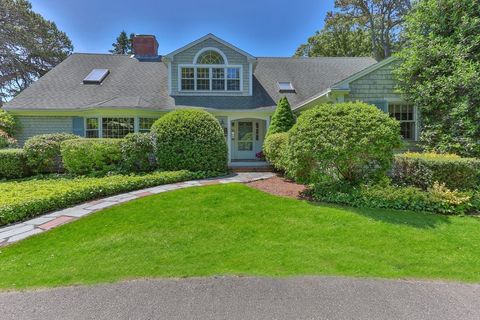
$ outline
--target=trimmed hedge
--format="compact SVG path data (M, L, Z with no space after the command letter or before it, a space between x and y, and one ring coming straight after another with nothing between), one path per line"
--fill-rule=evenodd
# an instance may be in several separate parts
M287 174L296 180L302 182L314 182L332 180L343 180L353 184L357 184L369 181L375 181L384 176L391 166L394 156L393 150L401 145L399 123L374 106L359 102L350 103L328 104L319 105L302 113L293 127L288 133L289 137L287 156Z
M79 139L80 137L76 135L65 133L56 133L52 134L46 134L33 136L26 141L24 147L27 159L27 165L29 166L33 173L58 173L63 172L63 164L60 149L60 145L63 141L75 139Z
M266 136L263 146L263 150L265 155L266 160L277 170L284 171L285 169L285 161L286 151L288 144L288 135L286 132L276 133Z
M395 184L415 186L425 190L430 187L436 182L443 183L450 189L466 190L480 187L480 160L473 158L461 158L460 156L448 154L422 153L406 153L396 156L391 172L392 179Z
M344 184L317 184L308 192L316 201L334 203L356 207L379 208L384 208L402 210L420 211L452 215L471 214L476 214L480 212L480 207L479 194L472 192L464 192L452 191L448 189L443 185L436 183L426 191L420 189L415 187L400 187L382 184L369 186L365 185L356 187Z
M35 179L20 181L5 182L0 184L0 225L21 221L50 211L64 208L87 201L124 192L165 184L206 177L205 173L195 173L187 171L178 171L174 172L155 172L142 175L114 175L102 177L88 177L66 178L62 177L43 179Z
M26 162L26 158L24 150L20 149L4 149L0 151L0 178L4 179L8 179L21 178L27 176L28 170L25 164Z
M121 146L122 158L123 163L122 166L126 171L133 172L146 172L155 170L157 166L156 155L156 136L151 133L131 133L126 136Z
M65 168L70 174L79 175L95 173L105 173L113 171L119 171L120 169L122 159L121 146L124 140L120 139L78 139L74 140L68 140L61 143L61 153Z
M222 172L227 171L227 145L223 130L220 124L215 117L206 111L189 109L190 110L178 110L170 112L156 121L153 125L151 130L157 137L157 158L159 168L163 170L180 170Z

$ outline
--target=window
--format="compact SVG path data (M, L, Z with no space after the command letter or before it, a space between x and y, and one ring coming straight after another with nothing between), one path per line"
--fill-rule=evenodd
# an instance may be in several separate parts
M204 52L200 51L195 57L192 65L179 65L179 91L218 91L241 91L242 85L242 70L241 66L228 65L227 57L216 49L208 48Z
M240 89L240 69L238 68L227 68L227 90L230 91L239 91Z
M285 92L292 91L294 92L295 90L291 82L277 82L279 89L280 92Z
M153 124L157 119L155 118L139 118L139 132L150 132L150 130Z
M224 67L220 68L216 67L204 67L197 66L193 67L181 67L181 86L180 90L185 91L241 91L241 67Z
M197 64L223 64L225 63L223 58L218 52L211 50L210 50L203 52L197 59Z
M129 133L134 133L134 118L102 118L102 138L121 138L125 137Z
M86 84L100 84L106 77L109 73L109 70L107 69L94 69L84 78L83 83Z
M182 68L181 83L181 88L184 90L194 90L195 88L195 73L194 68Z
M86 130L85 134L86 138L98 138L99 136L99 119L97 118L87 118L86 121Z
M400 122L401 130L401 134L404 139L409 140L415 140L416 134L416 120L415 107L411 105L403 104L389 104L388 108L389 110L389 115L394 118Z
M196 90L210 90L210 69L208 68L197 68L197 85Z
M217 91L224 91L225 89L225 72L224 68L213 68L212 71L212 90Z

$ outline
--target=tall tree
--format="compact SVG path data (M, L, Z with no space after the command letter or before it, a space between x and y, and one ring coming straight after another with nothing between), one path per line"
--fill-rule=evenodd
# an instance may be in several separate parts
M396 70L399 86L408 101L413 102L421 111L423 126L421 139L429 151L451 152L467 156L480 157L480 2L470 0L422 0L415 4L412 13L408 16L405 33L406 45L399 53L402 63Z
M335 8L339 14L349 18L357 20L367 28L370 35L371 46L372 50L372 56L378 60L381 60L391 56L392 52L397 48L400 41L401 32L405 21L405 17L411 8L411 0L335 0Z
M112 47L114 48L108 51L114 54L132 54L133 52L133 48L132 46L134 34L132 32L128 38L126 31L122 31L116 39L116 43L112 43Z
M0 100L6 100L16 95L67 57L73 50L72 43L66 34L58 29L54 23L45 19L33 11L30 2L26 0L0 0Z
M325 25L323 29L308 39L307 43L300 45L294 56L316 57L321 56L370 56L372 51L368 33L365 27L359 24L359 21L332 12L328 12L325 21Z
M405 20L405 16L411 8L411 0L335 0L334 12L327 13L324 28L309 39L307 43L300 46L296 51L296 56L371 56L378 60L386 58L399 48L402 42L401 33Z

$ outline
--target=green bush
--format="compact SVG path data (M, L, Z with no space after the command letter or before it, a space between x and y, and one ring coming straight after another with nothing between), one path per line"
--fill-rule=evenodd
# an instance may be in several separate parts
M151 133L131 133L126 136L121 146L123 166L126 171L141 172L146 172L155 170L156 166L156 136Z
M456 189L465 190L477 188L480 184L480 160L473 158L462 158L456 155L428 153L407 153L396 156L393 167L391 171L391 175L394 183L400 185L407 185L419 187L425 190L433 186L434 182L444 183L449 189Z
M33 173L58 173L63 171L63 166L60 148L61 142L73 139L79 139L80 137L72 134L64 133L55 133L53 134L47 134L37 135L30 138L25 142L24 147L27 159L27 164Z
M448 189L443 185L436 183L430 188L426 190L422 190L418 188L409 186L405 187L401 187L385 184L353 186L346 184L336 183L316 184L309 192L312 197L317 201L341 204L355 207L382 208L429 212L443 214L476 214L480 212L480 201L478 201L478 194L471 192L466 192L452 191Z
M288 135L286 132L276 133L266 136L263 146L263 151L268 162L277 170L284 171L285 169L285 159L288 142Z
M0 225L21 221L47 212L64 208L90 200L125 192L165 184L207 177L202 173L194 173L186 171L177 171L175 172L156 172L140 175L114 175L102 177L86 177L68 178L59 176L46 179L40 179L36 178L24 181L6 182L0 184Z
M26 161L25 152L21 149L5 149L0 151L0 179L6 179L21 178L27 176L28 172L26 165Z
M0 129L0 149L7 148L17 147L17 140L11 137L4 131Z
M122 139L77 139L75 140L68 140L61 143L61 153L65 168L70 174L79 175L98 173L102 174L104 173L121 170L121 164L122 156L121 149Z
M377 108L360 102L353 103L327 104L317 106L302 113L297 122L289 132L289 141L287 151L287 172L289 176L300 182L309 182L331 180L343 180L353 184L377 179L383 176L390 167L393 160L393 150L399 147L401 143L399 123Z
M162 117L154 123L151 130L157 137L157 157L159 169L167 170L180 170L222 172L227 171L227 145L223 130L216 118L205 110L179 110L173 111Z
M267 132L267 136L272 134L286 132L290 130L295 123L296 119L294 114L286 97L282 97L279 101L273 115Z
M0 108L0 130L1 130L7 133L9 137L12 137L15 133L17 125L16 119L10 114L4 110Z

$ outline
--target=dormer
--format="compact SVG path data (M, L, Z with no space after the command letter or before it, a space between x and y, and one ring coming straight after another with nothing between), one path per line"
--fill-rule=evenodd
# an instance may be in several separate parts
M248 96L252 95L252 79L253 69L256 58L236 47L217 37L212 34L209 34L169 54L165 57L169 70L169 93L173 96L183 95L206 96Z

